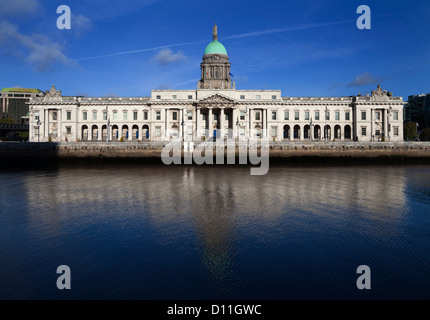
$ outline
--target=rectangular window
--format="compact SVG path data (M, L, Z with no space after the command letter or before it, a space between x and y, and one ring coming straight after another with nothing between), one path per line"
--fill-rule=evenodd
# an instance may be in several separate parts
M255 115L255 120L260 121L260 112L256 112Z
M367 112L363 111L361 113L361 120L366 120L366 113Z
M277 128L276 127L272 127L271 130L271 135L272 137L276 137L277 135Z
M39 112L35 112L35 119L36 121L40 120Z
M239 129L240 133L240 136L245 136L245 128L244 127L240 127Z
M305 114L305 120L309 120L310 116L308 111L306 111Z
M240 120L245 120L245 113L246 112L242 111L240 113Z
M144 114L144 120L148 120L148 111L144 111L143 116Z
M362 136L366 136L366 127L362 127Z
M138 118L138 113L139 112L135 111L133 113L133 120L137 120Z
M34 127L34 132L36 136L39 136L39 127Z
M261 99L261 95L256 95L256 100L260 100Z
M348 121L350 120L350 112L345 112L345 120Z
M275 100L277 99L277 96L276 95L272 95L272 99Z
M155 129L155 133L156 137L161 137L161 127L156 127Z
M376 136L380 136L380 130L375 130L375 134Z
M375 112L375 118L376 120L380 120L380 113L379 112Z
M175 100L177 99L177 95L172 95L172 99Z
M52 115L52 117L53 121L57 121L57 112L53 112Z
M107 112L103 112L103 120L107 120Z
M398 120L398 112L396 111L394 112L393 113L393 120Z
M161 99L161 95L157 95L156 98L157 99Z
M213 114L214 120L214 121L218 121L218 115L217 114Z
M340 112L336 111L335 114L335 120L339 121L340 119Z
M284 114L284 120L289 120L289 111L285 111Z
M118 115L117 111L114 111L113 114L113 120L116 121L118 120Z
M299 120L299 112L297 111L295 111L295 120Z
M225 115L225 121L229 121L229 115L227 112Z
M399 128L397 127L392 128L394 129L394 136L398 136L399 134Z
M71 120L71 111L67 111L66 114L66 118L67 120Z
M330 120L330 113L331 112L327 111L325 113L325 119L326 121Z
M66 131L67 135L71 135L71 127L66 127Z
M276 113L277 115L276 111L273 112L272 110L272 120L276 120Z
M87 119L87 112L83 112L83 120L86 121Z
M97 111L93 111L93 120L97 120Z
M156 120L161 120L161 111L156 111Z
M320 115L319 111L316 111L315 114L315 120L318 121L320 120Z
M193 116L193 112L192 111L188 111L188 120L192 120Z
M174 111L172 113L172 120L175 121L177 120L177 113L178 112Z
M205 121L206 121L207 117L206 118L206 113L202 113L202 120Z
M240 95L240 99L245 99L245 95Z
M126 121L128 120L128 112L127 111L123 111L123 120Z
M193 96L192 95L188 95L188 99L191 100L192 100Z

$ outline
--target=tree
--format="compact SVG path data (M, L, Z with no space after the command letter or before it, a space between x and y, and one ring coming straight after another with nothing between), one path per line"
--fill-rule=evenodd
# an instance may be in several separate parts
M4 119L0 119L0 123L3 124L13 124L15 123L13 119L11 118L2 118Z
M414 141L417 137L418 139L417 127L416 123L412 121L408 121L404 123L404 139L408 141Z
M420 140L423 141L430 141L430 128L426 128L421 131Z

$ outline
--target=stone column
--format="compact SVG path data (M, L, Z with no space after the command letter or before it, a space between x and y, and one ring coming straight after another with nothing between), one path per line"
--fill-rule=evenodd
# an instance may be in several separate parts
M236 138L237 138L238 134L238 128L236 124L238 120L238 109L236 108L234 108L233 111L232 125L233 133L233 137Z
M261 137L265 137L265 131L267 127L266 128L265 110L263 109L261 110L262 122L262 128Z
M208 122L207 128L208 130L208 138L213 136L213 120L212 107L211 107L207 109L208 111L208 118L207 116Z
M251 135L252 123L252 109L248 107L247 114L246 116L248 117L247 120L248 120L246 124L246 134L248 139L250 139Z
M165 115L165 140L169 140L170 137L169 136L167 131L168 131L169 120L168 117L168 111L167 107L164 111Z
M199 138L200 136L200 127L199 129L200 122L199 124L200 120L200 110L197 106L196 111L196 135L195 133L196 138Z
M62 140L62 111L63 111L62 109L58 109L58 116L57 133L57 138L58 136L60 143Z
M43 137L47 139L48 139L49 135L49 109L45 109L44 116L44 133Z
M387 118L387 110L383 109L382 108L383 130L384 135L386 142L387 140L388 135Z
M183 135L183 125L184 127L183 122L184 124L183 117L183 109L179 109L179 136L181 139L182 141Z
M225 132L224 121L225 120L224 117L225 117L224 113L224 109L223 106L220 110L220 117L219 121L220 125L220 138L223 139L224 137Z

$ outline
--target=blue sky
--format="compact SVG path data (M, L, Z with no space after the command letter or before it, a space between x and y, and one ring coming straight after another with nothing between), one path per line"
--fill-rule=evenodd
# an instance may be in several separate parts
M212 27L217 21L219 38L228 52L237 89L281 89L283 96L345 96L370 92L379 82L383 88L407 99L408 94L430 93L430 4L427 0L415 1L292 0L265 1L247 0L214 1L174 0L76 0L72 1L30 0L0 0L0 87L19 87L49 89L53 83L66 95L105 96L149 96L151 89L195 89L200 75L200 63L206 45L212 41ZM360 30L356 27L357 7L363 4L368 5L372 12L372 30ZM57 6L68 5L72 13L72 30L60 30L56 28Z

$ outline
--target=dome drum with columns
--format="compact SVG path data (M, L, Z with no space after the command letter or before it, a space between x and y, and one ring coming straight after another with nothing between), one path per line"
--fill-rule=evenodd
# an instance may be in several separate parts
M42 141L167 141L178 135L184 139L202 142L204 135L220 138L229 133L236 137L267 136L277 142L300 141L403 141L403 100L380 87L365 96L329 97L283 97L280 90L237 90L230 77L230 64L226 49L218 40L216 23L213 32L213 41L207 45L201 63L201 78L196 89L184 90L151 90L151 97L85 97L63 96L62 92L53 88L43 97L30 99L29 138L32 142Z

